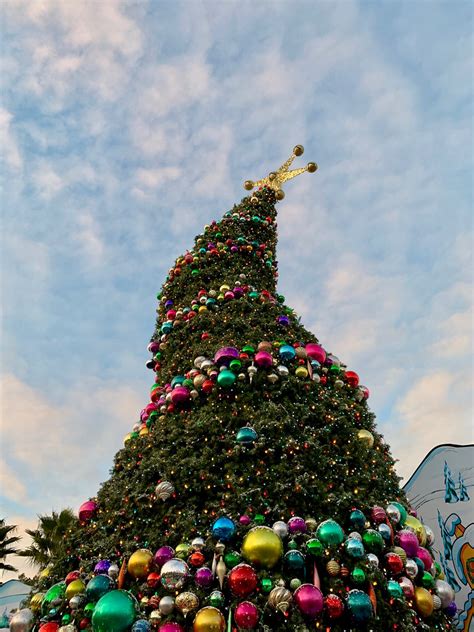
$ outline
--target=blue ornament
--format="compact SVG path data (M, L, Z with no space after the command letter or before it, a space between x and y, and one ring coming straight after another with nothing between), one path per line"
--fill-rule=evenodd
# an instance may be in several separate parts
M279 348L279 354L283 361L289 361L294 359L296 355L296 352L293 346L285 344Z
M257 440L257 433L253 428L249 427L241 427L237 433L236 439L238 443L245 445L250 445Z
M131 632L149 632L151 629L150 623L146 620L142 619L139 619L133 624Z
M213 537L223 542L227 542L232 538L236 530L236 526L232 520L225 516L222 516L215 521L212 527L212 533Z
M382 523L378 526L378 530L385 542L389 542L391 541L392 533L390 528L388 524L384 523Z
M393 580L389 580L387 584L387 591L391 598L394 598L403 599L404 595L402 587L398 582Z
M298 571L304 568L305 564L305 557L300 551L296 550L289 550L284 557L284 563L286 567L290 570L294 571Z
M366 522L366 518L362 511L358 509L356 509L351 512L349 519L351 523L356 529L360 529L364 528Z
M97 575L91 579L88 583L86 587L86 596L89 601L97 601L104 595L111 590L113 583L111 579L106 575Z
M349 538L345 543L345 548L348 555L354 559L361 559L365 554L365 550L362 541L355 538Z
M175 386L182 385L185 380L185 377L181 375L178 375L173 378L171 382L171 387L174 388Z
M160 329L161 333L166 334L170 333L172 331L173 327L173 326L172 322L167 322L163 323Z
M368 595L364 591L357 589L352 589L347 596L347 606L353 620L357 623L363 623L369 620L373 614L373 610L371 601Z

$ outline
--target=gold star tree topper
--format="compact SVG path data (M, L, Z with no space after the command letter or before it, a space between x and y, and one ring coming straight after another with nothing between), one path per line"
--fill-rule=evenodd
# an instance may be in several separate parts
M245 181L244 188L249 191L256 187L269 187L275 191L277 199L281 200L284 198L285 194L281 187L283 183L305 172L314 173L318 167L316 163L310 162L304 167L296 169L290 171L288 170L296 156L300 156L304 153L304 149L302 145L298 145L294 147L292 155L283 163L277 171L270 172L268 176L256 182L249 180Z

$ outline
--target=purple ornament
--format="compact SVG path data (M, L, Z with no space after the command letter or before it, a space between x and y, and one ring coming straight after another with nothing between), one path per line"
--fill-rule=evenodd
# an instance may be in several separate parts
M418 547L418 549L416 555L423 563L426 571L429 571L432 566L433 560L428 550L423 547Z
M284 315L281 315L277 317L277 323L283 326L289 326L290 322L288 317Z
M239 352L236 348L232 347L223 347L217 351L214 357L214 363L218 365L228 365L232 359L239 359Z
M291 534L301 533L305 533L307 530L307 526L304 519L300 517L292 517L288 522L288 529Z
M455 602L453 600L445 610L445 612L449 617L453 617L456 615L457 611L457 607Z
M259 367L268 368L272 366L273 360L272 356L269 352L265 351L261 350L263 351L258 351L255 356L255 364Z
M416 534L411 531L405 529L399 532L398 537L400 547L403 548L406 553L409 557L415 557L417 553L419 547L419 543Z
M160 347L160 343L157 341L154 341L150 342L147 348L147 349L150 353L154 354L158 352Z
M94 573L97 575L103 575L101 574L107 575L108 573L109 567L111 566L111 562L108 560L101 560L95 565L94 569Z
M211 586L214 580L213 572L207 567L201 567L196 571L195 576L195 581L198 586L202 588L207 588Z
M231 250L232 253L237 253L239 249L238 248L237 246L233 245L230 250Z
M173 306L174 303L173 300L170 299L165 302L165 308L168 309Z
M239 298L243 296L244 292L244 290L240 287L235 287L233 290L233 292L236 298Z
M175 553L173 548L169 546L163 546L157 550L154 556L154 563L159 567L163 566L166 562L174 558L174 553Z
M323 609L324 602L323 601L323 596L321 590L312 584L302 584L294 593L293 598L302 614L309 619L315 619Z
M250 524L251 520L249 516L244 514L245 515L240 516L239 521L239 523L243 526L247 526Z

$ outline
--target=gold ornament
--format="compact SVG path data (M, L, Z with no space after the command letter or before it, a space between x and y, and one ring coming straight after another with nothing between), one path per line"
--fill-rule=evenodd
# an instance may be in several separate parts
M157 623L161 622L162 616L159 610L154 610L150 613L149 617L150 621L152 624L152 625L159 624Z
M279 561L283 554L283 545L281 539L271 528L264 526L257 526L250 530L246 535L243 541L242 548L242 554L247 561L258 566L269 569L273 568Z
M299 145L294 147L293 152L289 159L284 162L277 171L270 172L268 176L255 182L250 180L245 181L244 188L249 191L256 187L267 187L273 189L276 193L277 199L283 199L284 193L281 187L287 181L305 172L309 172L312 173L316 171L317 167L316 163L312 162L308 163L305 167L294 169L290 171L288 170L296 156L300 156L303 154L304 150L303 146Z
M129 574L136 579L141 579L146 577L150 570L153 559L153 554L147 549L139 549L132 554L128 562L127 569Z
M41 605L44 595L44 593L37 593L31 597L29 608L35 613L39 611L41 607Z
M318 525L317 521L313 518L307 518L305 521L305 523L309 532L315 532Z
M360 431L359 429L357 436L359 440L365 443L367 448L372 448L374 444L374 438L373 434L369 431L365 429L361 429Z
M340 564L335 560L329 560L326 565L326 569L329 575L334 577L338 575L341 569Z
M194 620L193 627L193 632L224 632L225 628L225 620L221 612L216 608L209 606L207 606L198 611Z
M84 583L81 579L76 579L69 583L66 589L65 595L68 602L72 597L78 594L84 593L86 588Z
M429 617L432 613L434 608L433 596L427 589L420 587L415 587L415 601L417 610L421 616L425 617Z
M408 528L413 531L416 535L421 546L425 546L426 542L426 531L424 526L421 521L413 516L409 515L406 519L405 523L404 528Z
M292 594L289 590L282 586L278 586L273 589L270 593L268 599L268 603L273 609L278 610L282 612L287 612L291 604L292 600Z
M250 198L250 202L254 205L258 204L258 197L254 195Z
M199 605L199 599L194 593L190 592L183 592L178 595L175 600L176 607L182 612L185 617L192 611L197 609Z

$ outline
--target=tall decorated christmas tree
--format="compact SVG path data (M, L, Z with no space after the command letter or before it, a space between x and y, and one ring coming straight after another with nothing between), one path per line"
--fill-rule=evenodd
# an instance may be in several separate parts
M189 251L175 261L158 296L157 325L148 349L151 357L147 364L154 376L148 403L115 459L111 475L94 498L81 505L78 522L69 535L65 555L43 571L28 608L16 616L32 623L43 619L42 631L83 629L98 632L147 632L224 632L242 630L303 632L309 630L448 630L454 613L453 592L430 553L434 535L409 509L394 470L394 462L367 405L369 392L357 375L307 331L277 290L276 201L283 199L282 183L300 173L316 171L316 164L289 171L293 159L304 152L299 145L280 169L257 183L246 181L245 188L252 192L219 220L206 226Z

